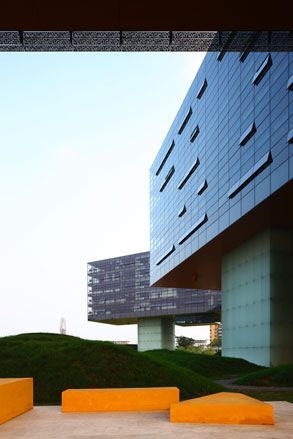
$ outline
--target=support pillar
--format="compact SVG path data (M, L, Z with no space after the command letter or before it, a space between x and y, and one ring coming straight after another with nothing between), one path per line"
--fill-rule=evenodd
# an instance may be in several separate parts
M293 230L284 230L268 229L247 241L224 256L222 262L222 356L242 358L260 365L271 366L293 362Z
M175 320L173 316L169 316L167 317L158 317L144 318L138 319L138 351L144 351L156 349L164 349L175 350Z

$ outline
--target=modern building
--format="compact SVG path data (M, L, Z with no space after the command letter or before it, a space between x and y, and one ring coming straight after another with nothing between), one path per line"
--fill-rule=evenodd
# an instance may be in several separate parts
M221 340L222 338L222 324L219 322L215 322L210 325L210 343L214 342L216 340Z
M221 52L207 54L170 128L150 171L151 248L150 252L151 286L170 288L222 289L223 355L243 358L264 365L275 365L293 361L293 216L292 212L293 190L293 52L254 52L252 43L241 52L225 52L225 46Z
M135 254L98 261L88 263L88 320L97 322L121 325L134 323L138 325L138 347L140 351L152 349L174 349L175 343L175 324L183 326L208 324L220 320L221 295L219 291L204 291L188 289L154 288L150 287L150 279L149 252Z
M193 346L196 347L204 348L208 347L209 344L209 340L207 339L196 339Z

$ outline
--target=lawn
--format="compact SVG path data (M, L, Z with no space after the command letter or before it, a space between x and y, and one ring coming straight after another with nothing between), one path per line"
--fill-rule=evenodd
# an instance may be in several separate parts
M35 404L60 404L62 390L70 388L99 388L177 386L180 390L181 399L185 399L214 393L225 390L222 386L205 377L179 365L166 363L159 358L149 357L126 346L120 346L109 342L93 341L65 335L42 333L34 333L0 338L0 377L34 377L34 385Z
M217 355L207 355L189 352L182 350L168 351L170 350L154 350L143 354L151 359L165 361L174 365L187 368L196 373L211 379L223 379L235 376L235 377L252 372L261 371L265 369L262 367L241 359L235 358L222 357Z
M288 364L275 367L267 368L261 371L256 372L245 375L235 381L235 384L245 385L264 386L287 387L293 387L293 364Z
M0 338L0 377L34 377L34 392L35 404L60 404L62 391L69 388L146 387L175 386L180 389L181 400L229 390L212 380L239 377L236 384L266 386L288 386L293 387L293 365L281 366L273 368L264 368L240 359L206 355L180 350L173 351L163 350L158 350L141 353L126 346L121 346L108 342L85 340L77 337L45 333L34 333ZM293 402L293 392L287 392L247 391L243 388L242 392L262 400L283 400Z

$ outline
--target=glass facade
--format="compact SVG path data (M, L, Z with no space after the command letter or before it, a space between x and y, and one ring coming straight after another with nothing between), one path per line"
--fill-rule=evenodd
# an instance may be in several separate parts
M218 321L220 317L221 295L219 291L206 291L187 289L156 288L150 287L150 279L149 252L135 254L88 263L88 320L106 323L123 324L136 323L138 318L160 316L176 316L175 323L183 326L187 325L204 324Z
M173 122L150 171L151 257L151 285L184 286L194 287L192 283L175 282L174 269L180 266L181 271L185 261L212 241L285 185L289 185L293 175L293 155L292 140L293 118L293 94L292 90L293 52L259 52L247 51L244 56L238 52L208 53L205 58ZM211 288L207 279L199 288ZM162 282L163 276L169 276L167 281ZM159 190L165 183L164 190Z

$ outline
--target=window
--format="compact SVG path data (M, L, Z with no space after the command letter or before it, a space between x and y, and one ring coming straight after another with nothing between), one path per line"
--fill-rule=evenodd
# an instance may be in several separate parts
M192 108L190 107L186 115L185 116L183 121L178 131L178 134L181 134L182 133L190 118L192 114Z
M167 258L175 251L175 246L173 243L173 246L165 253L160 258L156 263L157 267L159 265Z
M244 51L243 50L240 54L240 57L239 58L241 62L244 62L250 52L250 50L245 48Z
M193 142L194 142L194 141L198 135L200 130L199 131L199 126L197 125L193 131L190 137L190 141Z
M182 217L186 212L186 207L184 204L183 207L179 210L178 215L178 217Z
M186 240L200 228L208 219L207 214L204 214L186 233L181 237L178 243L179 243L179 245L183 244Z
M240 55L240 58L239 58L241 62L244 62L251 50L255 44L261 33L262 32L253 32L252 36L249 39L244 49Z
M288 134L287 141L289 143L293 143L293 129L291 129Z
M239 140L239 144L240 146L244 146L250 139L255 133L256 131L256 126L254 122L245 130L245 131L242 135Z
M289 90L293 90L293 75L291 75L288 81L287 85L287 89Z
M180 182L178 186L178 189L182 189L188 180L195 171L199 165L200 163L199 159L197 158L196 160L188 171Z
M167 305L163 305L162 304L161 309L172 309L176 308L176 305L169 304Z
M272 157L271 152L268 152L248 171L247 172L239 181L235 183L229 191L228 194L228 198L232 198L237 194L248 184L259 174L268 166L272 163Z
M171 178L175 171L175 169L173 165L172 168L171 168L166 176L164 181L160 188L160 192L162 192Z
M196 97L198 98L196 99L201 99L201 98L204 93L206 89L208 84L206 79L205 79L202 84L198 92Z
M156 172L157 177L160 173L167 160L171 153L175 145L174 139L167 151L166 156L165 154L164 158L161 163L157 171Z
M228 47L235 37L237 33L236 31L231 31L228 36L228 37L226 41L223 45L221 50L218 54L217 56L217 60L220 61L222 60L226 52Z
M204 192L208 185L207 182L207 180L205 179L198 188L197 190L197 194L200 195Z
M260 66L254 76L252 82L254 85L258 85L269 69L272 65L272 59L270 54L269 54Z

